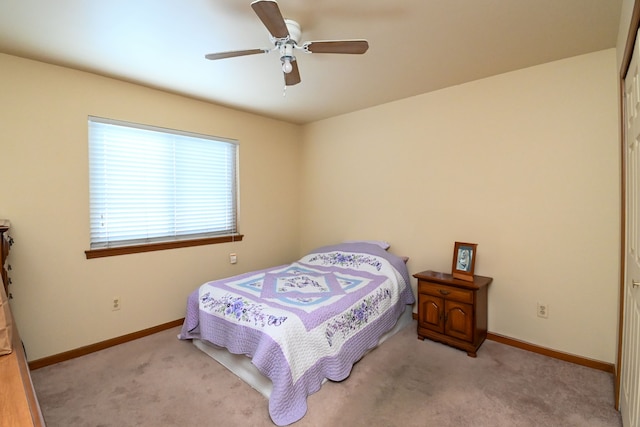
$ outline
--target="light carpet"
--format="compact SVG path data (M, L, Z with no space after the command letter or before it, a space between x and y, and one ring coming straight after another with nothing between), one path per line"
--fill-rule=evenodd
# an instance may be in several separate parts
M470 358L464 352L428 340L420 341L416 335L416 322L412 323L370 353L355 365L349 378L341 382L327 382L319 391L308 398L308 413L293 426L536 426L621 427L620 415L613 407L613 376L608 373L550 358L487 340L479 350L477 358ZM33 371L32 378L48 427L89 426L273 426L268 414L268 402L263 396L190 343L176 339L179 327L82 357Z

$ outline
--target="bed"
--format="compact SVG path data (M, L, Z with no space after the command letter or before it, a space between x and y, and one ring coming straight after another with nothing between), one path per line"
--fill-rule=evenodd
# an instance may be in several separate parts
M340 381L348 377L354 364L379 343L381 337L390 331L408 306L415 302L411 288L405 260L387 251L388 246L380 242L348 242L316 249L293 263L205 283L189 295L184 323L178 338L199 340L228 349L229 353L247 355L260 373L272 381L269 403L269 415L274 423L281 426L296 422L306 414L308 396L318 391L325 380Z

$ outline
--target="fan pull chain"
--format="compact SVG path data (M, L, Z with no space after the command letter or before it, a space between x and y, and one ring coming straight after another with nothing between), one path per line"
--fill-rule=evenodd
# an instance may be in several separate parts
M287 88L286 83L283 88L283 97L286 97L286 92Z

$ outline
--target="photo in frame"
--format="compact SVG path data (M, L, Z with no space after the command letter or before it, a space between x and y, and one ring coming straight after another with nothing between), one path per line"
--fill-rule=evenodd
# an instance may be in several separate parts
M455 242L454 248L452 270L452 276L455 278L467 281L473 281L475 263L477 256L476 250L477 244L473 243Z

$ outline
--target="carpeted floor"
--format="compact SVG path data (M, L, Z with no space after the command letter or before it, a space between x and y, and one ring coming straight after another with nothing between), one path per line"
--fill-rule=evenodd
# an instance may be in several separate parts
M621 426L620 414L613 407L613 375L554 359L486 340L475 359L458 350L434 342L417 340L414 321L357 363L348 379L339 383L327 382L319 392L309 397L307 415L293 426L562 426L590 427ZM32 372L33 381L48 427L91 426L271 426L266 398L188 342L177 340L178 327L145 338Z

